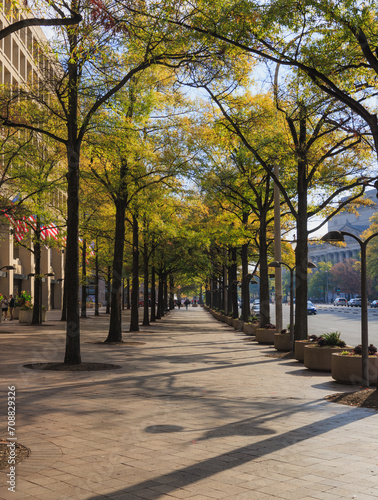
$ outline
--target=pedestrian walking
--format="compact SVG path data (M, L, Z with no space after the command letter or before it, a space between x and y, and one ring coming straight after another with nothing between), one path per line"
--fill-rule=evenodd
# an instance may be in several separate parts
M9 307L10 317L10 321L14 320L13 314L14 315L15 300L12 294L9 297Z
M9 304L8 299L6 295L4 295L1 304L2 308L2 312L4 320L5 321L7 320L8 308Z
M187 310L190 303L190 300L187 298L184 303L186 308Z

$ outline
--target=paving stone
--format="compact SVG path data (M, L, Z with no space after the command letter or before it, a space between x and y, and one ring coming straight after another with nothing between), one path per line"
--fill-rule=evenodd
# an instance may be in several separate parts
M334 383L328 375L303 369L301 363L265 357L274 350L245 340L244 335L216 321L201 308L177 311L132 335L125 331L125 338L146 343L132 346L103 346L88 342L103 340L108 326L108 317L90 318L82 322L83 354L84 361L107 362L122 365L121 370L82 373L33 371L22 368L26 359L53 356L60 360L64 354L64 326L58 320L43 328L12 325L16 333L0 335L0 348L4 358L12 361L0 366L4 389L7 384L17 386L18 441L31 449L30 457L17 466L16 493L9 497L6 487L6 470L0 471L0 500L47 500L153 499L234 500L340 500L353 497L357 500L378 499L378 414L372 410L345 407L324 401L324 395L351 389ZM0 420L0 436L6 437L5 420ZM0 414L5 415L5 400L0 397ZM124 311L124 323L127 330L129 313ZM47 338L55 350L45 350Z

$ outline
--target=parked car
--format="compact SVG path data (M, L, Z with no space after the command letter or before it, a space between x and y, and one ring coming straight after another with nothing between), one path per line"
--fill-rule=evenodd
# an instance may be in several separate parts
M378 300L373 300L370 305L370 307L375 308L377 308L378 306Z
M307 304L307 311L308 315L314 314L315 315L317 314L317 310L314 304L310 301L308 301Z
M346 306L347 304L347 300L346 298L338 297L334 300L333 305L338 306Z
M260 313L260 301L259 299L255 299L252 306L252 312L254 316L255 314L257 317Z
M352 298L347 302L347 306L350 307L361 307L361 298Z

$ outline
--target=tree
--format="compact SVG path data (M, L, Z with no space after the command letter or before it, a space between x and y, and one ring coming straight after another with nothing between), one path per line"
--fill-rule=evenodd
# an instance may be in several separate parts
M106 342L122 342L121 313L121 293L126 211L130 214L131 224L133 228L133 276L131 322L130 331L138 331L139 275L139 234L140 212L146 212L143 207L148 198L139 199L143 192L160 183L168 187L170 179L178 173L187 160L181 160L181 155L173 155L171 150L174 146L170 136L166 137L154 120L149 117L152 112L162 111L168 101L161 90L171 82L167 72L147 71L142 75L134 76L113 101L113 113L106 113L104 124L98 126L96 132L98 138L92 137L92 156L95 160L90 167L93 179L101 185L115 207L115 230L112 275L111 310L109 332ZM159 93L155 90L159 86Z
M78 236L79 222L79 177L82 144L94 117L105 104L111 101L114 95L138 73L154 65L177 67L192 63L193 59L209 58L209 52L204 44L188 44L188 39L170 38L170 33L162 34L158 26L144 26L138 15L130 15L115 27L108 15L104 16L103 7L96 3L96 8L88 1L79 2L72 0L69 7L73 14L81 15L83 19L78 26L62 28L61 36L55 45L59 68L45 63L48 58L40 58L39 68L43 76L36 86L29 85L22 88L7 89L1 100L0 113L1 123L5 126L33 130L65 146L67 158L67 235L65 284L67 313L66 346L64 362L69 365L81 363L79 309L78 305L79 277L78 265L79 261ZM33 104L32 109L25 113L25 103Z
M370 99L377 94L378 55L376 51L375 20L376 7L374 2L361 3L342 0L336 5L330 0L307 0L303 3L285 2L284 7L280 0L245 2L234 3L228 0L217 6L211 5L202 0L189 4L171 3L168 17L166 3L159 8L159 2L151 2L143 7L128 5L129 12L138 12L151 19L159 19L163 22L176 26L179 34L183 28L198 35L198 39L208 38L209 42L219 43L224 49L225 44L259 59L296 69L326 94L347 106L360 121L356 121L353 128L358 134L364 133L367 141L370 134L376 154L378 154L378 117L370 108Z
M376 255L377 257L378 246L377 239L373 238L367 246L367 275L370 282L372 286L372 293L376 294L378 290L378 265ZM371 222L369 228L361 235L364 240L373 234L378 233L378 215L374 214L370 220Z
M338 263L333 266L330 271L332 277L335 283L342 293L351 294L361 294L361 276L359 262L355 259L348 259Z
M330 272L332 267L332 263L328 262L319 262L317 265L317 270L310 275L309 280L309 284L308 288L309 296L316 300L320 300L325 303L328 303L329 298L328 295L329 291L333 290L334 282L333 278Z
M65 225L59 222L60 212L58 192L65 188L65 180L63 173L62 158L64 158L64 151L57 145L39 142L33 133L29 133L27 142L24 137L20 140L22 147L15 145L16 157L12 155L12 160L9 170L10 189L3 190L9 194L17 185L17 203L13 206L13 210L7 210L12 214L11 218L20 220L18 224L23 230L16 235L16 242L34 255L34 274L33 311L32 324L40 324L42 320L41 316L42 280L45 276L41 269L41 253L42 245L56 246L59 232L59 226Z
M278 185L290 212L296 221L296 289L295 336L297 340L307 337L307 292L308 234L318 229L343 208L363 195L366 185L374 180L375 174L369 176L371 169L369 154L360 136L349 130L348 125L353 119L333 100L318 96L318 100L308 94L301 83L292 82L294 97L286 96L285 110L282 97L276 100L278 110L284 115L287 126L287 139L284 134L260 132L259 124L262 120L261 101L241 92L240 86L237 86L238 92L233 97L229 81L224 89L218 83L214 90L209 84L203 85L228 122L228 128L239 137L242 143ZM308 220L316 214L322 214L324 218L319 226L308 231ZM278 179L274 172L275 164L284 165L284 180ZM350 193L347 198L340 200L341 195L346 192ZM312 204L308 201L313 192Z
M68 8L65 2L53 2L47 1L42 3L39 7L50 9L59 15L61 19L38 18L32 17L26 17L10 24L0 30L0 40L21 29L31 26L70 26L78 24L82 20L82 16L79 13L73 12ZM7 5L9 10L5 14L16 18L18 11L23 17L23 15L27 16L32 15L31 10L27 8L27 4L23 3L21 6L19 1L16 6L9 2Z

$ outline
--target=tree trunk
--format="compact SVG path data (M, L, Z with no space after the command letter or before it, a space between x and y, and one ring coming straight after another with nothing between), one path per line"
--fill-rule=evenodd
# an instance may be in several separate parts
M116 203L115 232L113 262L113 272L111 294L111 305L109 331L105 342L122 342L122 311L121 304L122 282L122 275L123 259L125 232L125 216L126 202L122 199L118 199Z
M96 244L95 265L95 316L99 316L99 271L98 254L98 250L97 237L96 240Z
M66 272L65 276L66 284L66 297L67 315L65 363L70 365L81 364L80 341L79 298L79 248L78 244L79 212L79 155L76 151L68 150L68 173L67 178L68 182L67 211L67 234L66 257Z
M108 266L107 271L107 291L106 298L107 296L106 303L106 314L110 314L110 309L111 291L111 268L112 267Z
M163 282L163 277L159 272L158 292L158 296L157 315L157 319L161 319L162 318L164 314L163 310L164 306L163 291L164 287Z
M131 308L130 331L139 331L139 316L138 312L139 298L139 244L138 240L139 234L139 229L137 217L133 214L133 248L132 252L133 258L132 281Z
M156 266L152 265L151 270L151 304L150 321L155 323L156 319L156 274L155 267Z
M127 309L130 310L131 306L131 302L130 279L131 278L127 277Z
M148 305L149 293L149 265L148 246L146 240L144 243L143 265L144 273L144 312L143 325L145 326L149 326L149 309Z
M237 319L239 315L238 307L237 286L237 251L236 247L232 247L231 252L231 257L232 263L230 267L231 275L231 285L232 295L231 299L232 307L232 315L233 319Z
M35 271L34 288L34 299L32 319L32 325L40 325L40 308L42 307L41 300L42 277L41 276L41 255L40 232L40 220L37 216L36 240L34 246L34 260L35 266L34 273Z
M169 310L168 301L168 277L169 276L165 275L164 282L164 303L163 316Z
M228 288L227 275L228 277L226 261L227 263L227 250L225 247L223 250L224 265L223 263L223 291L222 289L223 297L223 301L222 299L223 305L223 309L225 314L228 315L229 311L228 300Z
M307 199L307 173L306 150L306 111L303 107L301 111L299 137L299 146L298 150L301 155L298 159L297 194L298 199L297 220L297 245L295 251L296 259L295 282L295 297L296 301L295 312L295 321L294 336L295 340L302 340L307 339L308 333L307 300L308 293L307 286L308 247L307 212L308 208Z
M232 294L233 296L232 283L232 275L231 264L227 266L227 286L228 286L227 290L227 294L228 310L227 314L231 316L233 309ZM229 262L231 262L231 253L232 255L231 249L228 250L229 256Z
M86 276L86 240L84 237L82 247L82 284L81 291L82 289L81 300L81 317L84 318L87 316L86 311L87 313L86 304L87 297Z
M214 299L215 291L214 293L215 283L215 279L212 277L211 276L210 283L210 308L213 309L214 309Z
M267 243L267 234L266 214L262 211L260 214L259 252L260 270L260 283L259 287L260 297L260 324L263 328L265 325L270 323L270 315L269 292L269 283L268 260L267 252L268 248Z
M63 285L63 289L62 308L61 321L66 321L67 317L67 307L66 303L67 291L66 279L64 279ZM66 269L66 265L64 264L65 269ZM66 273L65 271L65 275L66 277Z
M248 322L250 314L250 300L249 287L248 264L248 247L250 246L246 243L242 245L241 253L242 269L242 317L244 322Z
M174 309L174 276L172 275L170 275L169 282L169 309L172 310Z
M79 231L79 194L80 160L80 140L78 140L78 105L79 67L76 60L76 52L78 45L78 35L76 29L68 30L69 49L71 56L68 66L68 72L67 127L67 163L68 169L67 176L67 232L66 255L66 271L65 275L66 285L66 304L67 310L65 364L73 365L81 363L80 340L79 297L79 247L78 243ZM77 7L73 3L73 12Z
M308 282L307 278L308 268L308 241L307 218L307 191L305 173L305 165L304 162L298 166L298 204L297 227L297 245L295 251L296 259L295 282L295 326L294 330L295 340L303 340L307 339L308 333L307 298L308 293L307 288Z

